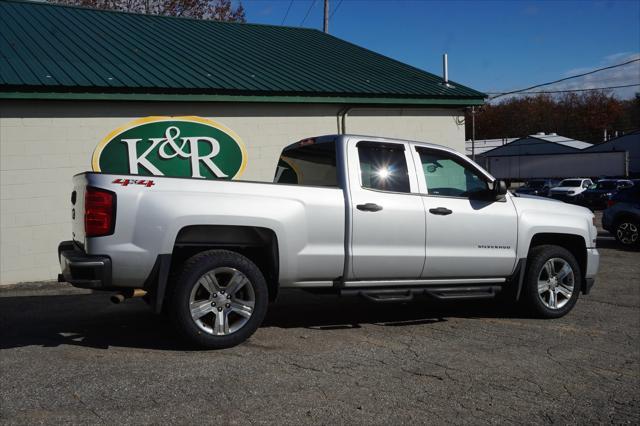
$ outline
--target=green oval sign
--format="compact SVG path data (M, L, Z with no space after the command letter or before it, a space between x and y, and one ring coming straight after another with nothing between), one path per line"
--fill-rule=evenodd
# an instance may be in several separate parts
M242 174L246 165L246 150L239 136L229 129L213 121L198 117L148 117L136 120L113 131L102 140L93 153L92 166L94 171L116 174L128 174L148 176L164 176L212 179L234 179Z

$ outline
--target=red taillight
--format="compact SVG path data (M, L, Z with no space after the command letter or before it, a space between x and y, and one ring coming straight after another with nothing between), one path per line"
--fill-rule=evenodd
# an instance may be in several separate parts
M88 187L85 193L85 213L84 217L85 227L85 237L95 237L109 235L113 233L115 218L115 194L109 191L99 189Z
M607 207L611 207L616 204L616 201L615 201L611 199L610 198L607 202Z

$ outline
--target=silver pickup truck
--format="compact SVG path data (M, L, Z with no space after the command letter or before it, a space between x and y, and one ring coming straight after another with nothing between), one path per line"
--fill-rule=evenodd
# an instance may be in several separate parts
M489 298L501 294L507 300L520 303L537 316L554 319L572 310L580 293L587 294L592 287L599 263L593 214L587 209L553 200L510 194L506 186L466 157L448 148L427 143L354 135L333 135L307 139L285 147L276 168L274 183L115 175L88 172L74 176L72 197L73 239L61 243L58 250L62 273L58 278L79 287L117 292L113 300L142 295L156 312L168 311L181 334L196 344L211 348L231 347L247 339L262 323L269 303L283 287L363 296L374 301L404 301L421 294L441 299Z

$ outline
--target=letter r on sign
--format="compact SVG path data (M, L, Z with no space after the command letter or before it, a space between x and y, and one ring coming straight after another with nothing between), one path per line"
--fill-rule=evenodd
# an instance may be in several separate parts
M219 178L228 177L219 167L215 165L211 159L219 154L220 150L220 144L216 139L209 137L192 137L187 139L189 140L191 153L191 161L192 177L197 178L204 178L200 173L200 160L211 170L211 172ZM202 156L199 155L198 144L199 141L205 141L210 143L212 150L210 154Z

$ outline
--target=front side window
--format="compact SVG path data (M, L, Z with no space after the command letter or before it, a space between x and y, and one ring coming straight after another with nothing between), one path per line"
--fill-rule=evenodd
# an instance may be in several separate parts
M451 196L458 197L469 197L476 193L484 192L488 190L488 186L486 180L477 171L461 160L450 154L434 150L417 148L420 157L429 195Z
M410 193L410 185L407 164L404 149L404 145L361 142L357 145L361 174L362 186L366 188L394 192Z
M338 182L336 160L336 153L335 142L330 142L302 144L294 148L283 151L278 163L273 183L292 184L316 186L338 187Z

